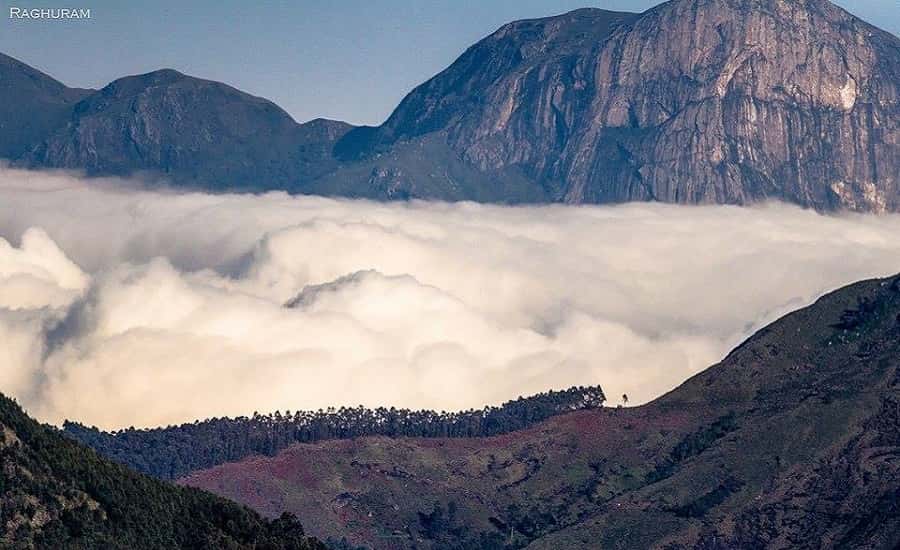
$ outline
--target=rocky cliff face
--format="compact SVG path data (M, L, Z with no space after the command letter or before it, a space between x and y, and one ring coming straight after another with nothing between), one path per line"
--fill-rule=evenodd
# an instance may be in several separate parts
M586 9L556 17L508 24L469 50L449 68L412 92L382 127L352 131L337 150L347 156L371 156L436 131L456 154L496 184L514 167L542 186L548 199L578 204L646 200L682 203L743 203L772 197L822 209L842 208L866 211L896 210L900 205L900 41L823 0L674 0L638 16Z

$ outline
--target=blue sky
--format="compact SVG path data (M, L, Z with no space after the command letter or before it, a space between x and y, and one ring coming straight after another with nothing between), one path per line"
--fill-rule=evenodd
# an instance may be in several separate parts
M120 76L169 67L197 76L223 81L243 90L275 101L300 121L322 116L366 124L379 124L410 89L448 65L468 46L510 20L551 15L586 6L639 12L659 2L642 0L311 0L253 2L225 0L157 1L111 0L40 2L1 0L0 50L51 74L71 86L99 87ZM894 34L900 34L899 0L842 0L836 3ZM90 7L93 19L80 22L38 21L11 21L7 16L10 7Z

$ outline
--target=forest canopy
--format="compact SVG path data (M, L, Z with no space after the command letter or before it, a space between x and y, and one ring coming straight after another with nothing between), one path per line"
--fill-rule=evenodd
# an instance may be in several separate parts
M600 386L580 387L559 391L549 391L525 398L521 397L498 407L494 406L458 412L441 412L378 407L374 409L359 407L328 408L315 411L290 411L231 418L213 418L188 424L151 429L127 429L109 432L67 421L63 427L65 434L93 448L105 456L139 471L161 479L177 479L191 472L220 464L237 461L254 454L271 456L292 444L377 435L391 437L482 437L498 435L522 429L557 415L578 410L599 408L605 403L605 396Z

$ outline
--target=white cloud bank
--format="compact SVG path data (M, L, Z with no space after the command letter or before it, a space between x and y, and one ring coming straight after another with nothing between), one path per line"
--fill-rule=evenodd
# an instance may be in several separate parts
M270 194L261 196L178 194L124 189L121 183L7 169L0 171L0 266L0 391L16 396L35 415L53 423L69 417L108 428L165 424L218 415L354 404L460 409L574 384L601 384L610 397L627 393L633 402L649 401L714 362L758 327L838 286L862 278L900 272L900 216L826 216L779 204L749 209L635 204L613 207L503 207L466 204L383 204Z

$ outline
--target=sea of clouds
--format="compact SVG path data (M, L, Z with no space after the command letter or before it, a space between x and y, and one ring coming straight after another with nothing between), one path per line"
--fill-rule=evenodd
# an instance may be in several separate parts
M657 397L719 359L755 329L845 283L900 271L900 216L825 216L778 203L750 208L633 204L611 207L517 207L416 202L391 204L271 194L255 196L146 191L117 180L83 180L73 175L0 169L0 389L42 420L57 423L68 417L107 428L160 425L213 416L358 404L455 409L478 407L553 388L600 384L615 404L625 392L635 404Z

